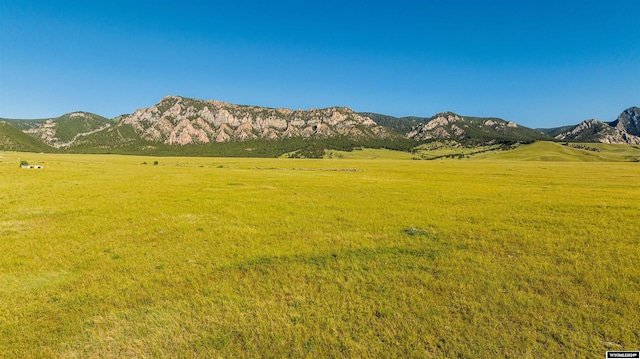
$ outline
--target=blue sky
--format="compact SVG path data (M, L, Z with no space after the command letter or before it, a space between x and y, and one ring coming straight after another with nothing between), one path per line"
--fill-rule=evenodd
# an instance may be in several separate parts
M254 105L300 109L340 106L398 116L430 116L441 111L452 111L462 115L499 117L532 127L549 127L575 123L590 118L612 120L627 107L640 105L640 1L561 1L445 0L425 1L245 1L143 1L56 1L0 0L0 117L17 118L54 117L77 110L93 112L109 118L155 104L166 94Z

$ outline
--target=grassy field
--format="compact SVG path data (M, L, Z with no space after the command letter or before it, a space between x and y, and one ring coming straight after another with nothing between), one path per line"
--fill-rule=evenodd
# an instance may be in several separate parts
M380 159L387 160L410 160L415 156L409 152L397 151L382 149L377 149L366 148L362 149L358 149L350 151L325 150L324 159L338 159L361 160L376 160Z
M479 154L472 158L477 159L532 161L578 162L640 162L640 147L618 144L588 143L569 143L565 144L542 141L520 146L513 150L508 151L490 152Z
M0 156L0 357L120 358L125 357L448 357L473 358L496 357L603 357L606 350L640 350L640 164L629 162L556 162L493 160L462 160L404 161L393 159L322 159L147 158L130 156L5 153ZM20 169L20 160L44 165L44 169Z
M511 161L573 162L640 162L640 147L617 144L589 143L566 143L568 144L540 141L535 143L509 146L494 145L490 146L468 147L438 142L420 145L414 149L414 153L381 149L365 149L348 152L344 151L326 150L324 159L372 159L421 160L471 159L476 160Z

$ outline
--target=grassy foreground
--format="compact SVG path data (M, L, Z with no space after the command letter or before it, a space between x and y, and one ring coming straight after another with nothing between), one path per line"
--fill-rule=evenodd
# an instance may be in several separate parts
M321 160L191 158L148 158L128 156L0 153L0 357L463 357L604 357L605 350L638 350L640 346L640 164L612 163L479 161ZM19 168L20 159L45 166L40 170Z

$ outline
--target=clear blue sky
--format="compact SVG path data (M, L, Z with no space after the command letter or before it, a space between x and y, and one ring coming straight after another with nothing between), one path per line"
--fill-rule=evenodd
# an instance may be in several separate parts
M524 1L508 0L360 1L257 1L239 0L217 1L120 1L58 1L0 0L0 117L19 118L54 117L77 110L93 112L109 118L155 104L167 94L253 105L307 109L338 105L397 116L429 116L442 111L452 111L463 115L499 117L532 127L549 127L576 123L589 118L612 120L627 107L640 105L640 0Z

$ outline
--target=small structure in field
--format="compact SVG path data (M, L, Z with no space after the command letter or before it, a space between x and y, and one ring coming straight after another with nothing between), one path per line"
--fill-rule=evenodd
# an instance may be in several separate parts
M42 169L43 167L43 165L31 165L26 161L21 161L21 168L26 169Z

